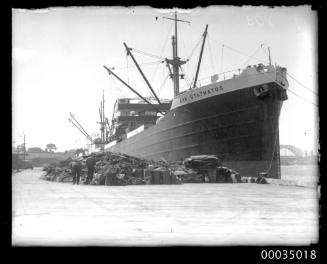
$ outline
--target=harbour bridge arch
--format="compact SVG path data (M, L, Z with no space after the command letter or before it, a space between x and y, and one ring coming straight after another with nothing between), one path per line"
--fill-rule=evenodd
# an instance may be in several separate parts
M290 151L297 157L302 157L304 156L304 152L300 149L292 145L280 145L280 150L285 149L289 150Z

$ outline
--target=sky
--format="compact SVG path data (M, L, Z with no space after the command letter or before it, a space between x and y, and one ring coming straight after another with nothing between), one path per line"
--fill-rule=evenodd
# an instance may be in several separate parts
M48 143L56 144L58 152L83 147L88 143L85 137L67 120L72 112L79 122L90 135L95 136L99 131L99 108L103 92L105 97L105 114L110 121L115 100L122 97L136 97L129 90L107 73L103 66L114 67L116 73L144 96L150 96L150 91L135 67L131 59L127 57L123 42L134 49L133 54L160 98L173 99L173 83L168 77L168 70L161 61L172 56L171 39L173 32L173 22L162 17L172 17L174 10L145 7L59 7L35 10L12 9L12 139L14 145L23 143L23 137L25 133L27 147L40 147L44 149ZM280 144L289 144L308 151L319 149L317 66L317 14L308 6L270 8L266 7L255 7L212 6L205 8L179 9L178 18L191 23L178 23L178 55L183 59L190 59L183 67L186 77L180 84L182 89L187 89L195 73L201 45L201 38L207 23L208 31L198 80L203 85L209 82L211 75L245 67L249 64L268 63L267 47L270 47L272 62L287 68L288 73L296 80L288 78L289 83L288 100L284 102L280 118Z

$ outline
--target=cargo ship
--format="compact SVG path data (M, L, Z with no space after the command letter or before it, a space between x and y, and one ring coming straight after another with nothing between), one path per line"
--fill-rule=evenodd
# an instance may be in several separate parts
M177 12L173 18L169 18L175 22L175 33L172 37L173 59L165 59L173 82L174 96L172 100L159 99L132 55L132 50L124 43L127 53L131 56L154 96L150 98L143 97L109 68L104 66L110 75L113 75L138 96L138 98L121 98L117 100L114 106L113 116L104 151L112 151L150 159L171 162L181 161L192 155L217 155L222 164L237 171L243 176L255 176L265 171L270 178L280 178L279 133L279 117L283 102L287 99L287 91L288 85L286 68L271 63L269 50L269 64L249 65L227 79L219 81L219 75L212 76L211 83L201 86L197 86L197 79L207 32L208 24L203 35L203 40L196 73L192 87L185 91L179 92L179 80L182 76L179 71L181 65L187 63L178 57L177 48L177 22L182 21L177 18Z

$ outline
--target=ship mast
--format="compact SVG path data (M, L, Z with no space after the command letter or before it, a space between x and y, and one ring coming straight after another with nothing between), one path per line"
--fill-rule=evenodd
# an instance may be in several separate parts
M167 63L172 65L173 70L170 76L173 80L174 88L174 96L177 96L179 93L179 77L181 76L179 73L179 67L187 62L182 60L178 57L178 46L177 27L177 22L184 22L189 23L191 22L177 19L177 11L175 11L175 15L174 18L163 17L163 18L168 19L175 21L175 35L171 37L173 38L172 39L173 59L166 59Z
M197 81L200 68L203 52L205 42L207 33L208 26L207 24L203 35L203 40L201 49L198 63L196 73L194 82L193 87L194 89L196 86Z

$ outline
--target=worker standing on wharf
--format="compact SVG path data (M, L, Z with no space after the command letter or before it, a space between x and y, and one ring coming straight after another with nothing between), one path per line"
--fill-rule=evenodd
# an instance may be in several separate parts
M92 152L91 156L86 159L86 163L88 170L86 181L85 183L88 184L92 181L95 168L95 162L96 164L95 158L93 153Z
M80 177L82 168L82 165L80 161L76 159L71 162L71 167L73 179L73 184L79 184Z

